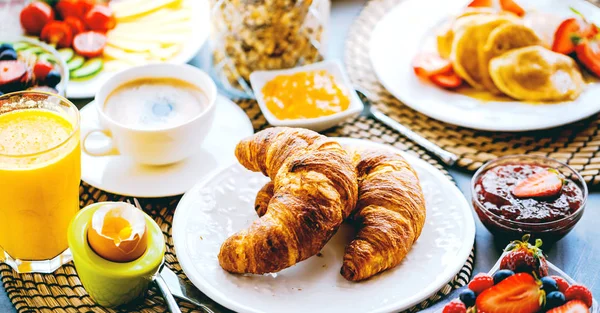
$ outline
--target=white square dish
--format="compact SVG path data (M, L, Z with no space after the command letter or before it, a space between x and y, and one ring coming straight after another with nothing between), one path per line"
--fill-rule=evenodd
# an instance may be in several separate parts
M340 62L336 60L326 60L321 62L294 68L281 70L259 71L253 72L250 76L250 80L254 93L256 99L262 112L269 123L274 126L302 127L316 131L321 131L337 125L347 119L358 115L363 109L363 104L357 95L351 83ZM314 118L288 119L280 119L276 117L270 112L266 106L262 92L264 85L271 80L280 75L288 75L304 71L313 71L316 70L324 70L333 75L337 83L341 84L348 90L350 99L350 105L346 110L331 115Z

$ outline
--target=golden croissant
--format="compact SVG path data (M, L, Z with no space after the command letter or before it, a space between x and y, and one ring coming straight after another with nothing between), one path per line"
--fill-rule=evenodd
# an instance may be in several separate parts
M266 129L242 141L237 145L235 153L238 160L243 166L252 171L259 171L270 177L273 182L273 195L262 217L253 222L249 227L227 238L221 247L218 257L221 267L227 271L235 273L250 273L261 274L279 271L317 254L333 235L355 207L358 195L358 187L356 170L349 155L337 142L310 130L280 127Z
M415 172L401 155L392 151L367 149L357 152L360 157L357 167L359 186L359 197L356 208L351 218L358 232L355 238L348 244L346 248L341 271L342 276L351 281L359 281L396 266L403 260L419 236L424 225L426 213L425 202L418 178Z
M400 154L377 150L365 150L358 153L356 166L358 171L359 189L359 200L353 216L348 219L357 226L358 233L355 239L347 246L341 273L347 279L353 281L363 280L387 269L392 268L399 264L411 248L413 244L419 236L425 221L425 203L417 175ZM255 209L258 215L262 216L266 210L273 195L273 183L269 182L258 192L255 202Z

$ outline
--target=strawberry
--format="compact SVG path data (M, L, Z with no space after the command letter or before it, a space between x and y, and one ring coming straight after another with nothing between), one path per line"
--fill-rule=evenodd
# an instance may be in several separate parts
M570 286L568 282L563 278L562 277L553 275L554 276L550 276L556 281L558 287L558 291L559 291L564 294L568 287Z
M545 313L588 313L590 312L588 308L584 302L577 300L573 300L575 301L570 301L563 305L559 307L550 310Z
M492 7L493 3L492 2L494 1L490 0L472 0L468 6L469 7Z
M479 273L469 282L468 287L470 289L476 293L477 294L479 294L485 290L493 286L494 284L493 278L489 275L484 273Z
M535 246L531 245L528 241L531 235L523 235L522 241L516 240L509 244L505 250L508 253L501 259L500 269L508 269L514 271L515 273L522 272L530 273L534 272L537 277L543 277L548 275L548 267L547 262L540 248L542 244L542 240L537 238Z
M585 286L577 284L574 284L567 288L565 292L565 297L567 301L575 300L579 300L583 302L587 307L591 307L593 303L593 299L592 294Z
M561 191L564 180L558 171L554 169L548 169L547 171L543 171L532 175L517 184L512 191L513 195L519 198L550 197L556 195Z
M466 313L467 311L465 304L457 300L448 303L443 309L442 313Z
M533 313L538 312L541 308L541 304L544 299L544 295L535 279L532 275L525 273L519 273L505 279L496 285L483 291L476 299L476 305L478 313Z

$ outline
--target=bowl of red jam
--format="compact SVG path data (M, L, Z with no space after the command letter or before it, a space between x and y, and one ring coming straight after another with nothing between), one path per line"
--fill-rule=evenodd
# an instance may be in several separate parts
M481 167L475 174L472 180L472 201L474 209L483 225L494 235L507 239L518 239L528 232L533 237L542 239L546 241L555 241L566 235L582 217L588 195L588 191L585 182L579 173L566 164L547 157L531 155L511 155L492 160Z

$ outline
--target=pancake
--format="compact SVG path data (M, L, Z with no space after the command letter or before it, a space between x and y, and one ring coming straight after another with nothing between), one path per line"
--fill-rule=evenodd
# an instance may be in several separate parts
M491 32L497 27L504 24L512 23L511 19L498 15L473 15L462 19L470 19L471 21L464 23L459 30L455 32L450 59L455 72L474 88L481 90L485 89L481 73L482 72L478 58L478 53L484 46Z
M491 78L489 72L489 64L490 60L511 50L523 47L543 44L540 39L532 29L521 24L507 23L496 28L491 32L483 48L478 51L478 57L481 74L482 83L487 90L495 94L501 94L500 90L496 87Z
M494 83L502 92L515 99L529 101L556 101L571 100L577 98L582 91L584 86L582 75L573 59L565 55L559 54L540 46L531 46L512 50L492 59L489 64L490 74Z
M460 21L463 17L478 15L488 15L493 14L498 12L492 8L482 7L474 7L472 8L467 8L462 12L458 15L454 17L450 20L443 24L437 32L437 47L439 55L443 58L449 58L450 56L455 29L460 28L462 23L466 20Z

